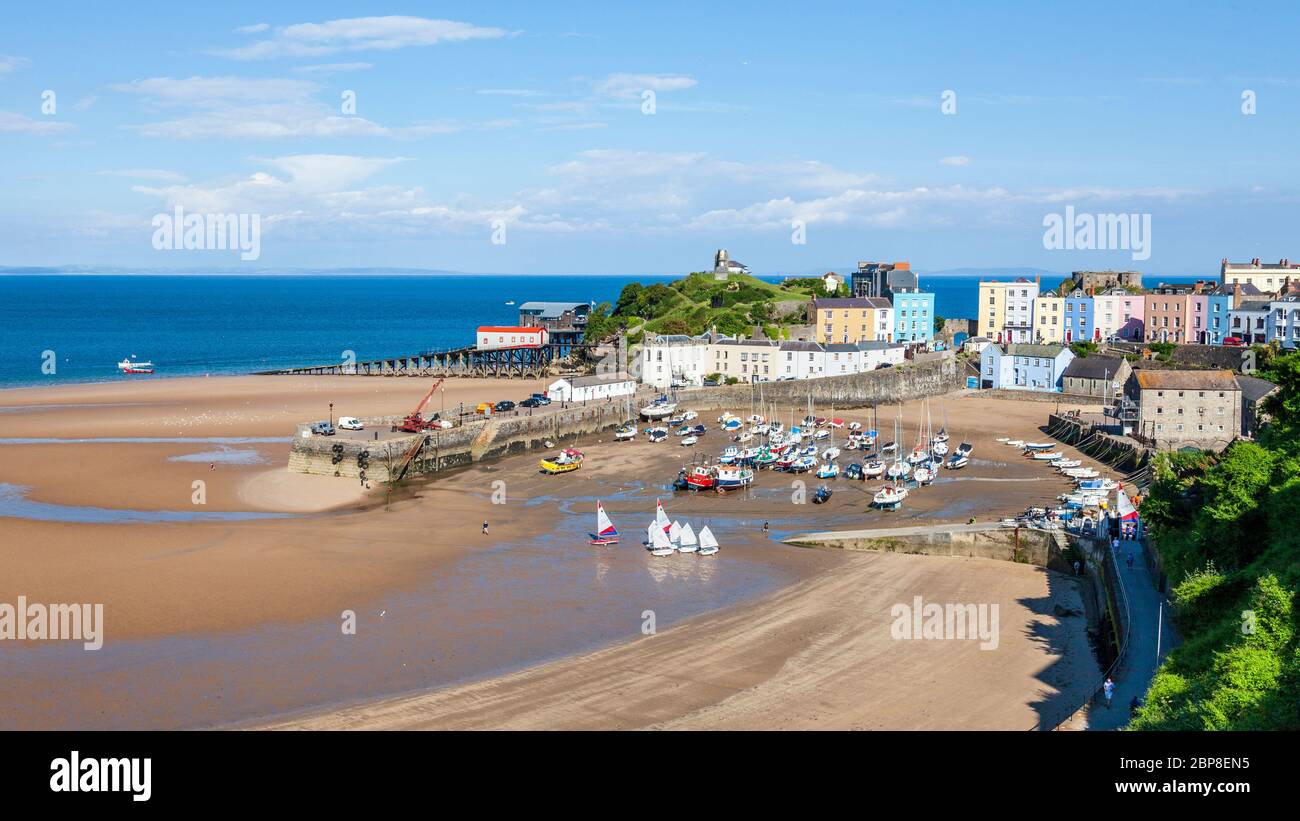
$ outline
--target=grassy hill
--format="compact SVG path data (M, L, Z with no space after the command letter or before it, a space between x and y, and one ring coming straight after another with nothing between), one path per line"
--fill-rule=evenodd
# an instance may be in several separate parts
M630 283L621 291L617 304L606 309L609 315L599 320L611 327L627 326L632 342L639 342L646 331L669 334L700 334L715 326L719 333L748 335L756 325L762 326L767 337L777 339L789 337L788 326L808 323L807 304L812 295L822 293L823 284L819 278L800 279L780 285L762 281L752 276L732 274L724 281L717 281L711 272L695 272L668 284L657 283L647 286L640 283Z

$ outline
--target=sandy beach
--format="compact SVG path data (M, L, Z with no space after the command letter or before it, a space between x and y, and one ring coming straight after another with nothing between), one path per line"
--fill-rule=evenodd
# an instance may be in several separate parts
M833 500L820 507L793 503L792 477L763 472L753 488L732 496L673 494L667 486L693 451L670 443L583 441L589 462L569 477L541 477L532 453L406 483L391 499L348 480L291 474L284 467L294 425L328 415L378 416L407 413L428 386L416 379L251 376L151 380L0 392L0 488L11 488L0 510L0 600L103 602L109 639L97 660L37 641L6 649L0 664L19 686L0 699L0 727L190 727L258 724L258 717L292 715L305 726L620 726L1008 727L1033 724L1035 703L1069 691L1071 665L1091 663L1081 623L1054 624L1042 614L1075 594L1043 571L998 562L848 554L783 546L778 540L795 531L951 521L1010 514L1062 492L1041 468L991 440L997 435L1033 437L1052 405L954 397L942 403L953 437L977 444L972 467L915 495L897 514L865 510L873 484L836 481ZM1002 648L992 653L925 648L903 655L881 633L881 610L912 591L1004 603ZM643 529L659 496L675 516L713 523L725 549L717 558L653 559L630 538L603 552L584 543L597 497L629 538ZM524 381L448 380L445 403L522 398L541 385ZM366 631L340 639L338 620L345 609L360 613ZM648 672L667 664L702 686L671 686ZM659 612L659 634L643 641L640 614L648 608ZM604 702L621 675L638 696ZM918 404L904 406L905 441L915 437ZM119 687L96 686L111 657ZM58 712L58 698L85 701L77 712ZM506 504L493 504L494 481L506 481ZM199 513L273 518L189 520ZM987 693L971 694L964 680L989 681ZM716 453L724 440L712 431L701 445ZM121 521L124 512L178 519ZM194 482L202 481L207 503L193 504ZM835 414L870 422L870 410Z

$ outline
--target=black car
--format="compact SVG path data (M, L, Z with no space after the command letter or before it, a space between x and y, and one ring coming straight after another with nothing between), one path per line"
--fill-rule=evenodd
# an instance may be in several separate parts
M708 387L714 387L719 385L718 381L713 379L704 379L702 385Z
M530 398L536 401L540 405L549 405L552 401L550 398L543 394L533 393Z
M512 410L517 406L513 401L503 400L495 404L494 409L495 412L500 412Z
M530 397L519 403L519 407L530 408L540 407L543 403L535 397Z

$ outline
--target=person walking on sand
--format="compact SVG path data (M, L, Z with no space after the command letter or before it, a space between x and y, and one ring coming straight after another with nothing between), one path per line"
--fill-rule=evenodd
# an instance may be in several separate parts
M1111 709L1112 705L1112 700L1115 688L1115 684L1112 678L1108 676L1105 681L1103 688L1107 709Z
M487 520L484 520L482 524L481 535L489 535L489 524Z
M762 527L762 530L765 534L769 532L769 525L768 521L765 520Z

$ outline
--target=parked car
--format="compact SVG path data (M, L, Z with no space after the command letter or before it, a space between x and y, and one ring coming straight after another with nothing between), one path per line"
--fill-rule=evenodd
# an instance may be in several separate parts
M327 421L320 421L311 425L311 432L316 435L327 436L335 435L335 428Z
M477 405L475 411L476 414L487 415L492 413L494 409L494 404L490 402L482 402Z
M1244 346L1244 342L1240 337L1232 336L1228 336L1223 339L1223 346Z
M338 423L338 428L346 430L355 430L357 431L364 430L364 425L358 418L344 416L339 418Z
M497 412L500 412L512 410L516 407L514 401L504 400L496 403L493 409Z
M719 384L718 380L710 379L704 379L702 385L708 387L715 387Z
M530 397L518 403L520 407L529 408L533 408L541 406L543 404L535 397Z
M548 405L553 401L543 393L533 393L530 398L534 399L541 405Z

